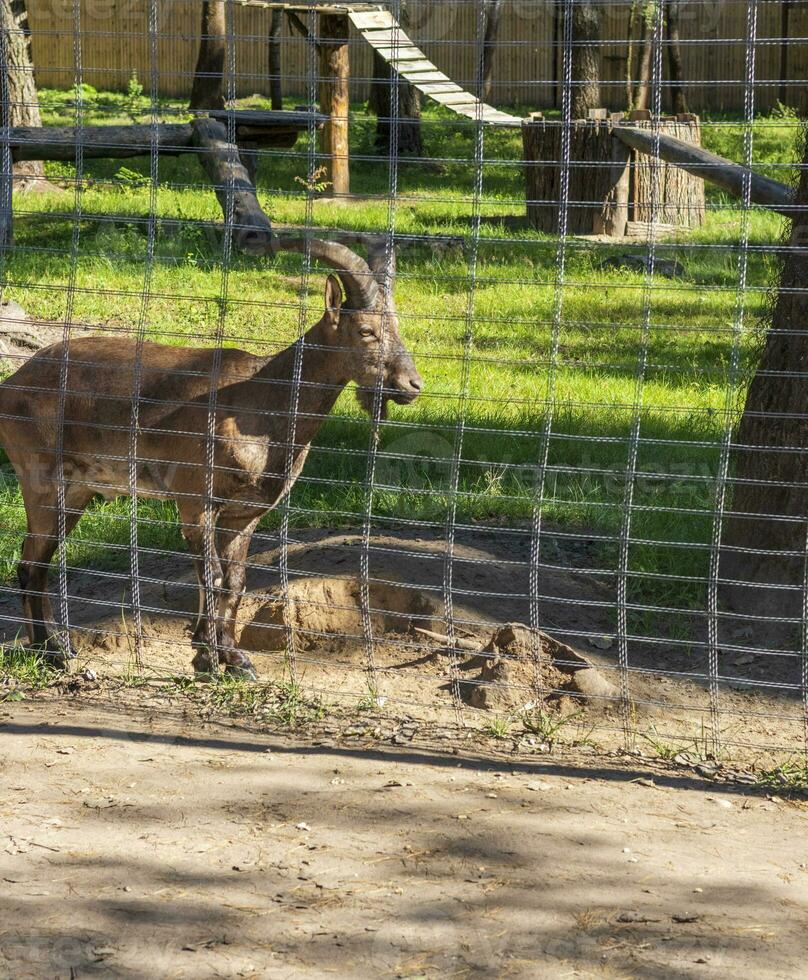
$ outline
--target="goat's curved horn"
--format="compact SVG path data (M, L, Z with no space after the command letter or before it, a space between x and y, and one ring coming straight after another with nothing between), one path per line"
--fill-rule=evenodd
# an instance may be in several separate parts
M293 238L277 237L276 249L304 254L309 250L312 257L330 266L338 273L346 294L346 306L350 309L360 310L374 308L380 291L374 275L365 260L344 245L335 242L312 238Z

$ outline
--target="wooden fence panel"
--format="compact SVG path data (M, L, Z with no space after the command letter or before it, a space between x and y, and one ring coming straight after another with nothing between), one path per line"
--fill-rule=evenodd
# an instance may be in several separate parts
M747 19L747 0L684 0L682 7L682 38L688 101L694 112L744 110ZM503 106L519 105L533 110L554 108L560 96L556 79L562 68L559 50L553 39L559 36L561 4L540 0L505 0L492 103ZM147 0L83 0L80 33L81 80L98 88L124 89L133 73L149 91L153 56L147 29ZM479 0L434 3L429 0L411 0L408 33L441 70L465 89L475 91L480 37ZM757 42L755 46L756 110L768 110L785 94L791 102L801 96L808 67L808 44L793 41L785 50L790 86L782 86L784 3L766 0L758 3ZM182 98L189 94L198 41L199 0L159 0L158 68L160 94ZM28 0L38 84L60 88L70 88L77 78L72 5L61 0ZM267 37L270 13L266 9L235 7L237 95L267 94ZM611 109L625 108L625 77L630 4L603 3L602 53L603 101ZM309 91L310 62L305 41L285 28L283 54L286 93L305 100ZM367 99L372 62L369 46L355 33L352 38L352 100ZM808 12L804 3L789 6L789 36L803 39L808 32ZM670 108L663 90L663 109Z

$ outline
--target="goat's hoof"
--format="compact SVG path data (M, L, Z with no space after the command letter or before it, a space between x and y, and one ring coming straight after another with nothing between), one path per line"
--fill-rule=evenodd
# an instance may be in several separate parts
M243 681L256 682L258 679L257 672L248 660L245 664L227 664L225 667L225 672L234 679Z
M201 650L197 652L192 661L192 666L195 674L210 675L213 673L212 661L210 655L207 650Z

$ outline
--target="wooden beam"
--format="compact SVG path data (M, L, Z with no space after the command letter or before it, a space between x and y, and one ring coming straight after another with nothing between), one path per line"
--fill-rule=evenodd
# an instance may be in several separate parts
M200 162L211 180L227 224L228 208L232 194L232 221L233 243L238 249L254 254L265 254L271 246L272 232L270 222L257 200L254 187L239 157L238 148L227 140L227 135L224 125L215 119L197 119L192 124L193 132L192 136L193 144L200 149Z
M347 16L340 14L319 14L319 30L318 45L320 69L320 112L329 117L322 132L322 153L326 159L327 179L330 185L329 191L332 196L342 196L350 194L349 131L349 21Z
M14 127L9 130L9 146L14 160L60 160L69 162L75 160L77 141L81 144L86 158L126 158L151 154L153 126L139 125L128 125L73 127ZM308 128L312 116L307 113L268 113L245 111L236 111L235 115L237 143L243 139L261 147L292 146L300 133ZM177 155L195 150L192 140L193 130L191 124L158 124L157 129L157 142L160 155ZM229 116L227 111L210 113L214 117L221 120ZM322 124L322 117L314 116L317 126Z
M767 206L789 216L793 215L794 191L787 185L755 173L740 165L711 153L699 147L662 134L657 135L650 129L642 129L622 124L613 128L613 135L626 145L650 156L658 151L659 158L680 167L689 173L710 182L736 196L743 198L747 181L749 185L751 203Z

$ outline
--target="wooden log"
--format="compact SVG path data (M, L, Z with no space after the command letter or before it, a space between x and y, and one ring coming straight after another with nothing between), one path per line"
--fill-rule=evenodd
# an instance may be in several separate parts
M112 126L64 127L14 127L9 130L9 143L14 160L75 160L76 143L80 140L85 158L125 158L150 154L152 142L152 127L148 125L116 125ZM299 134L308 128L310 115L303 113L263 113L240 111L235 113L237 143L243 139L262 147L285 147L293 145ZM161 155L176 155L193 151L191 124L159 124L157 128L157 141ZM211 116L225 119L226 113L213 112Z
M789 215L793 214L794 191L788 185L757 174L740 165L711 153L699 147L664 134L655 135L651 129L622 124L613 128L613 133L620 141L644 154L653 154L657 147L660 159L676 166L697 177L710 182L736 196L742 197L747 179L750 185L750 201Z
M348 17L343 14L324 14L319 14L319 33L318 46L320 70L320 104L322 113L329 117L322 131L322 152L325 158L330 196L341 196L350 194L349 131L349 47L348 43L349 23Z
M247 171L241 162L237 146L227 141L227 134L223 123L213 119L198 119L193 122L193 143L200 151L200 162L213 183L216 195L221 205L227 225L229 203L232 194L232 226L233 242L236 248L254 254L264 254L271 248L272 232L270 222L258 203L255 192Z
M18 304L9 300L1 300L0 305L0 375L8 375L16 370L39 350L61 340L64 332L64 323L60 321L39 321L31 319ZM87 336L98 331L79 324L71 324L71 337Z

